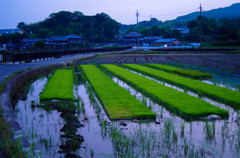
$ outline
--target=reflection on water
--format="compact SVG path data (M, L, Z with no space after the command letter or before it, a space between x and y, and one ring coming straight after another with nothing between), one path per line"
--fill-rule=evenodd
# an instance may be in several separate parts
M72 117L77 119L81 126L76 126L72 135L77 135L82 136L84 140L82 143L78 142L76 149L67 152L69 153L83 157L124 157L123 155L131 157L162 157L166 156L175 157L183 157L192 155L202 157L238 157L240 146L240 136L239 115L237 111L226 105L213 101L208 98L200 98L212 104L228 110L230 114L229 119L215 121L215 123L203 121L196 121L188 122L165 109L162 105L156 103L117 78L111 78L122 87L126 89L139 100L144 103L157 114L156 122L146 121L142 122L134 121L119 121L111 122L108 118L102 106L91 89L88 83L80 83L74 87L74 91L77 101L75 104L76 106L72 112ZM45 76L33 82L27 95L27 99L24 101L19 100L15 109L18 120L23 129L25 134L29 135L30 139L36 142L36 149L40 149L42 157L55 157L66 156L61 152L60 146L66 144L66 138L61 137L66 134L66 129L68 117L63 116L63 111L57 110L52 110L48 112L41 108L32 108L31 104L40 105L39 96L48 80ZM190 94L190 92L174 87L176 89ZM167 87L172 85L165 84Z

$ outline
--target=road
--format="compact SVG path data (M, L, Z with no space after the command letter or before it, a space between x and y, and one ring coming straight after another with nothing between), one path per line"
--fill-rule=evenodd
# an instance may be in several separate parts
M96 53L88 53L90 54L78 55L77 55L69 57L53 59L49 60L33 62L32 63L14 64L10 64L0 63L0 83L4 81L6 77L10 76L13 73L17 71L25 70L29 68L34 68L43 66L52 64L56 64L65 62L70 61L77 58L81 57L85 57L94 55Z

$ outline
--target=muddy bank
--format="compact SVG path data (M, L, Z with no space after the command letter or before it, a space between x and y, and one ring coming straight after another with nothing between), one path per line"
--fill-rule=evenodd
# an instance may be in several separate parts
M22 73L18 75L13 78L7 83L6 87L0 96L0 99L1 107L3 111L3 116L8 124L11 126L14 133L14 136L17 137L21 135L21 128L14 113L12 104L14 96L18 91L19 88L27 81L32 78L37 76L54 68L60 65L50 65L52 66L48 66L35 69L25 72ZM26 138L22 138L22 143L25 148L28 147L29 144Z

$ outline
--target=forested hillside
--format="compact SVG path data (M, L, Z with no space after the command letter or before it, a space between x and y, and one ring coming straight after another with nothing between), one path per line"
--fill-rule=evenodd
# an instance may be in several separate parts
M43 21L38 22L33 24L26 25L26 24L22 22L18 24L18 27L23 29L24 30L28 33L32 32L32 36L35 36L39 38L44 38L48 36L65 36L71 34L76 34L86 38L87 39L92 36L91 35L93 30L95 40L105 39L106 40L113 40L114 36L118 34L118 30L119 30L117 22L111 18L111 17L104 13L97 14L94 16L86 16L82 13L77 11L75 12L61 11L57 13L53 13L47 18Z

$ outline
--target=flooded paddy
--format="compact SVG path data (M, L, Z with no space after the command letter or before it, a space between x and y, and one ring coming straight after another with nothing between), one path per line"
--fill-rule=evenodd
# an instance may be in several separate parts
M125 120L113 121L109 120L100 102L88 82L79 80L79 82L75 84L73 89L75 98L74 104L75 108L68 113L63 115L65 112L58 108L48 110L40 107L39 97L48 80L48 76L40 78L31 84L26 100L19 100L15 107L15 112L25 135L27 135L30 141L35 147L35 151L38 157L75 157L73 156L87 157L181 157L239 157L240 143L240 129L239 125L240 117L240 113L229 106L205 97L199 96L191 91L187 91L173 85L158 81L160 83L197 97L229 111L229 118L212 121L204 119L196 121L190 121L185 119L166 109L164 105L158 104L129 85L116 77L112 76L112 80L127 90L140 101L157 114L157 120ZM212 79L202 81L214 84L218 84L235 90L239 90L237 78L225 76L227 82L213 82ZM70 132L71 136L65 137L69 132L66 127L70 125L74 127ZM78 79L81 79L81 73L77 72ZM70 119L65 115L69 115L75 116ZM50 104L58 104L57 101ZM73 140L82 140L75 142ZM217 74L213 74L215 78Z

